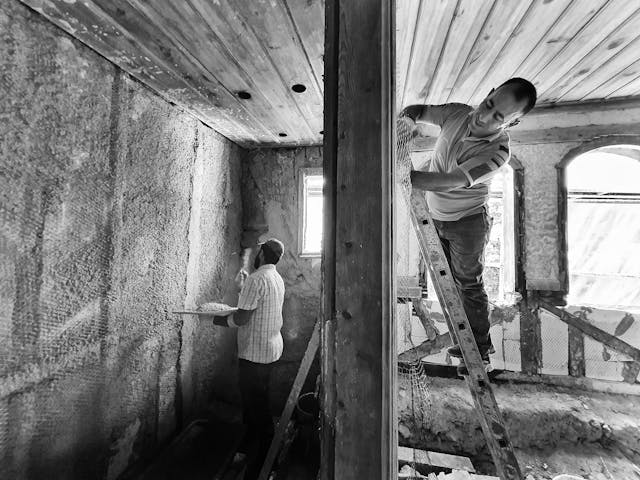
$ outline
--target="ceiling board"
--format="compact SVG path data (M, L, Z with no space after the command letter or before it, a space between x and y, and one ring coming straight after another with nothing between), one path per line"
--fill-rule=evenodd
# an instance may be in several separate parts
M131 74L170 101L176 103L230 139L245 147L310 145L322 143L324 20L324 0L55 0L20 0ZM512 76L528 77L539 89L539 105L640 96L640 0L396 0L396 96L399 108L414 103L468 102L475 106L491 89ZM297 83L305 86L304 92L296 93L292 88ZM252 98L242 100L237 93L248 92ZM348 41L348 32L341 32L341 41Z
M427 94L434 73L440 58L440 53L444 45L455 10L457 2L451 1L429 3L425 1L419 10L411 48L411 53L408 64L408 72L402 97L405 104L412 104Z
M607 50L618 48L626 36L632 35L633 29L637 30L639 24L635 15L640 7L637 2L630 2L626 0L613 0L608 3L590 22L567 43L564 49L541 70L537 75L539 79L536 85L540 93L553 102L554 98L548 95L554 86L561 85L563 81L569 82L572 77L583 75L589 71L586 65L580 69L580 63L586 60L590 53L596 50L595 59L596 64ZM618 37L618 31L622 33Z
M488 85L498 85L511 76L517 70L519 65L527 58L562 14L567 10L572 0L557 0L550 2L542 0L535 0L518 26L514 30L508 41L495 59L484 77L483 84ZM470 100L470 104L477 104L482 101L488 92L483 89L476 89Z
M493 8L476 39L470 54L455 80L454 87L447 101L451 101L467 103L474 92L478 87L479 80L483 78L492 66L494 60L509 39L514 30L527 13L531 4L531 0L520 0L516 2L508 0L497 0Z
M445 46L434 79L431 84L427 98L427 103L442 103L444 99L449 98L459 71L465 63L486 20L494 5L493 1L478 2L474 0L461 0L458 4L454 18L450 27L449 37L458 41L448 41Z
M629 21L626 28L622 27L600 44L574 67L575 74L565 76L554 89L546 94L550 101L578 101L583 98L592 90L594 85L599 86L637 60L640 49L640 36L636 25Z

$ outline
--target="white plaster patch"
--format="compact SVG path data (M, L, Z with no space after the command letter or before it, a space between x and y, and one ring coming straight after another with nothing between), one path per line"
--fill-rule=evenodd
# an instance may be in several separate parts
M128 464L129 459L132 453L134 444L141 425L139 418L136 418L136 420L126 428L123 436L119 439L111 446L111 450L116 452L115 455L110 458L107 475L107 480L114 480L124 471Z
M410 438L412 437L412 433L410 429L408 427L401 423L399 423L398 428L398 432L402 437L406 438Z
M76 29L71 26L67 21L60 19L56 19L57 23L66 31L71 34L75 34L76 30Z
M541 373L553 375L568 375L568 329L567 325L552 314L541 309L539 314L541 326L542 356L542 364Z

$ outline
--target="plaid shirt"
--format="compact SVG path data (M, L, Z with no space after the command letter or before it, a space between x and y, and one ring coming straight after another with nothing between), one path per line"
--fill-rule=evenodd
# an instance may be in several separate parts
M277 361L283 353L283 341L280 331L283 323L282 312L285 288L283 280L273 264L265 264L260 267L247 278L240 293L238 308L245 310L254 310L248 323L238 328L238 352L239 358L258 363L271 363Z
M463 104L451 103L443 105L428 105L423 108L421 120L441 127L429 168L430 172L448 173L459 167L469 181L469 186L454 189L448 192L427 192L428 205L433 218L442 221L454 221L467 216L482 212L489 198L489 185L491 180L510 160L509 135L504 130L488 137L479 138L471 136L469 126L469 119L473 111L472 107Z

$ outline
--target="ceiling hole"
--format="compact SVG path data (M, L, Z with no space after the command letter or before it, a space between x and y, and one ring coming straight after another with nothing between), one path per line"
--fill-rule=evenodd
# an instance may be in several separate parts
M319 131L320 135L324 135L324 131L320 131L320 133Z
M301 84L296 84L291 87L293 91L297 93L301 93L305 91L306 89L307 88L303 85Z
M287 134L282 132L278 134L278 136L283 137L287 137Z
M251 94L249 92L243 91L238 91L237 94L238 97L242 99L246 100L251 98Z

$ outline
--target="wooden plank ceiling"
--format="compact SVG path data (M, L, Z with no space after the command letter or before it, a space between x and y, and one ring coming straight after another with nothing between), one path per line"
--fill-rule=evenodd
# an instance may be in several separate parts
M324 1L313 0L20 0L173 102L190 111L208 125L242 146L286 146L320 144L322 140ZM401 106L416 103L441 103L452 101L476 104L494 87L511 76L521 76L533 80L539 90L540 104L595 101L614 98L640 96L640 0L397 0L397 103Z

